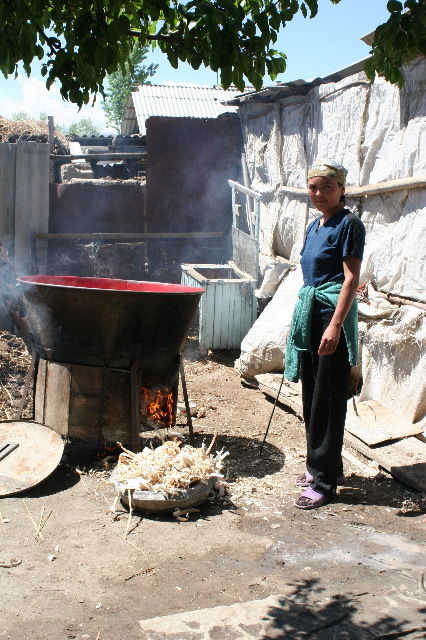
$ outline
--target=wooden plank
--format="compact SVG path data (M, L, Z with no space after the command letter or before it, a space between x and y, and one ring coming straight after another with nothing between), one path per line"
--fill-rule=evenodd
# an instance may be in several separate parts
M374 447L369 447L355 436L350 433L346 432L344 440L345 444L352 447L370 459L375 460L379 465L390 473L396 478L402 482L415 489L422 492L426 491L426 443L422 442L417 438L413 437L406 438L395 442Z
M72 364L70 374L70 382L71 388L69 401L68 434L70 437L97 440L102 438L102 428L101 419L102 415L103 373L102 368L98 367Z
M242 309L242 318L240 334L240 343L254 323L256 316L257 301L254 294L254 281L250 282L246 282L242 283L240 293Z
M214 297L213 320L213 337L212 341L211 348L221 348L221 337L223 314L223 283L216 283L211 287L214 287Z
M426 177L422 176L391 180L390 180L379 183L375 183L368 185L353 186L346 189L345 195L349 198L356 198L403 190L409 190L419 188L424 188L426 185ZM304 196L308 195L305 188L301 188L284 186L279 189L279 193L289 193L295 195Z
M131 444L131 410L130 371L106 369L104 377L104 416L103 435L106 440L111 442L118 441Z
M279 397L279 402L289 407L301 418L303 417L303 411L301 395L301 383L292 383L286 380L284 380ZM269 373L265 374L259 374L254 377L259 382L259 387L265 394L274 399L278 398L277 397L282 378L282 373Z
M233 258L234 263L241 269L257 281L258 275L258 244L255 239L250 236L246 233L232 226L232 236Z
M235 287L230 282L221 284L222 296L222 306L220 316L220 322L221 326L220 335L220 349L229 349L231 343L230 341L232 325L232 318L233 300L235 296L235 292L234 291Z
M101 367L82 365L73 364L71 370L71 393L73 397L80 396L94 396L102 394L103 390L103 370Z
M417 424L412 423L400 416L397 416L391 411L378 402L373 400L355 403L356 410L352 398L348 403L348 409L346 421L346 429L351 433L370 446L389 441L411 436L417 435L422 432L422 428Z
M215 314L215 289L213 284L207 281L203 285L205 288L205 292L201 299L201 312L200 316L199 339L200 347L206 351L211 348L213 343Z
M240 331L240 319L239 321L240 313L240 309L239 298L234 291L232 296L231 294L229 305L229 313L228 336L226 348L228 349L232 348L231 346L233 338L232 337L236 330Z
M34 411L35 421L41 424L45 424L44 420L45 416L45 406L46 384L46 379L47 361L44 359L40 359L38 364L36 384L35 394L34 401Z
M45 405L44 424L50 427L57 433L64 435L68 435L68 427L71 379L71 365L61 364L53 362L47 362L45 394Z
M68 424L68 436L74 438L98 440L102 440L102 434L101 413L102 409L101 396L97 396L71 395L70 402Z
M239 337L240 335L239 346L240 346L243 337L242 332L242 328L244 324L244 319L243 314L244 312L242 306L241 296L241 292L239 289L238 295L235 299L234 314L234 320L235 332L238 332Z

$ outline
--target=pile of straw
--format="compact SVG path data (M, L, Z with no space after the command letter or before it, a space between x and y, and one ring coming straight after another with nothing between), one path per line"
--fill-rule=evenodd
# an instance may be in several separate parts
M47 123L39 120L9 120L0 116L0 142L6 143L14 143L19 140L32 141L44 143L48 143L48 128ZM65 135L57 130L55 131L54 141L56 153L69 153L69 146Z

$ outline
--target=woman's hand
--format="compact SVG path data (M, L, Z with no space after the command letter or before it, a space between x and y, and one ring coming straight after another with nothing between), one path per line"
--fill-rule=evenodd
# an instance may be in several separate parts
M331 322L325 330L320 343L318 351L318 355L320 356L333 354L336 350L340 340L341 330L341 326L334 324Z

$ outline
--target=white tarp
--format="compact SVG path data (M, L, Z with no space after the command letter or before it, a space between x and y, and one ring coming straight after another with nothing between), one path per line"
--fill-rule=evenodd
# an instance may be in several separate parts
M400 203L401 216L397 219L386 224L383 220L378 220L379 216L367 215L363 220L367 230L367 241L362 271L362 280L373 282L378 290L401 296L422 302L426 302L426 259L425 255L426 221L425 193L423 189L396 192L393 198L389 196L385 199ZM383 196L377 196L374 200L384 202ZM379 212L383 211L386 206L380 207L380 202L377 202Z
M405 85L402 90L378 77L372 86L363 72L312 89L307 95L294 95L269 104L245 103L240 109L253 188L264 194L261 218L261 252L266 255L278 255L298 263L307 224L317 215L304 196L285 193L279 189L286 186L305 188L307 167L317 158L331 157L348 167L348 186L360 186L391 180L426 176L426 58L420 57L404 69ZM371 282L379 290L422 302L426 301L426 259L425 252L426 222L426 189L416 188L348 200L348 208L355 208L366 226L367 235L361 282ZM424 391L423 382L426 378L426 353L417 351L417 344L424 345L424 313L408 306L389 319L370 319L363 335L363 394L397 411L399 393L403 394L411 420L418 420L425 415L426 408L418 390ZM239 366L251 375L275 370L282 357L284 344L283 339L297 292L290 288L292 278L287 277L244 341ZM384 354L380 357L380 344Z
M360 396L360 401L376 400L396 414L415 423L423 419L426 414L426 334L425 311L411 306L404 306L396 311L391 321L382 320L369 324L362 331L362 371L363 383Z

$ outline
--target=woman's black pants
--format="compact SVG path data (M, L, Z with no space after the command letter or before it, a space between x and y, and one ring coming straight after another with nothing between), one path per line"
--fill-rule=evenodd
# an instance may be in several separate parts
M301 352L301 370L303 413L306 430L307 448L307 470L313 477L312 488L327 495L333 494L336 488L338 476L343 474L342 451L350 370L346 341L342 330L338 347L332 355L318 356L318 348L323 334L331 319L331 314L314 314L312 321L312 352Z

